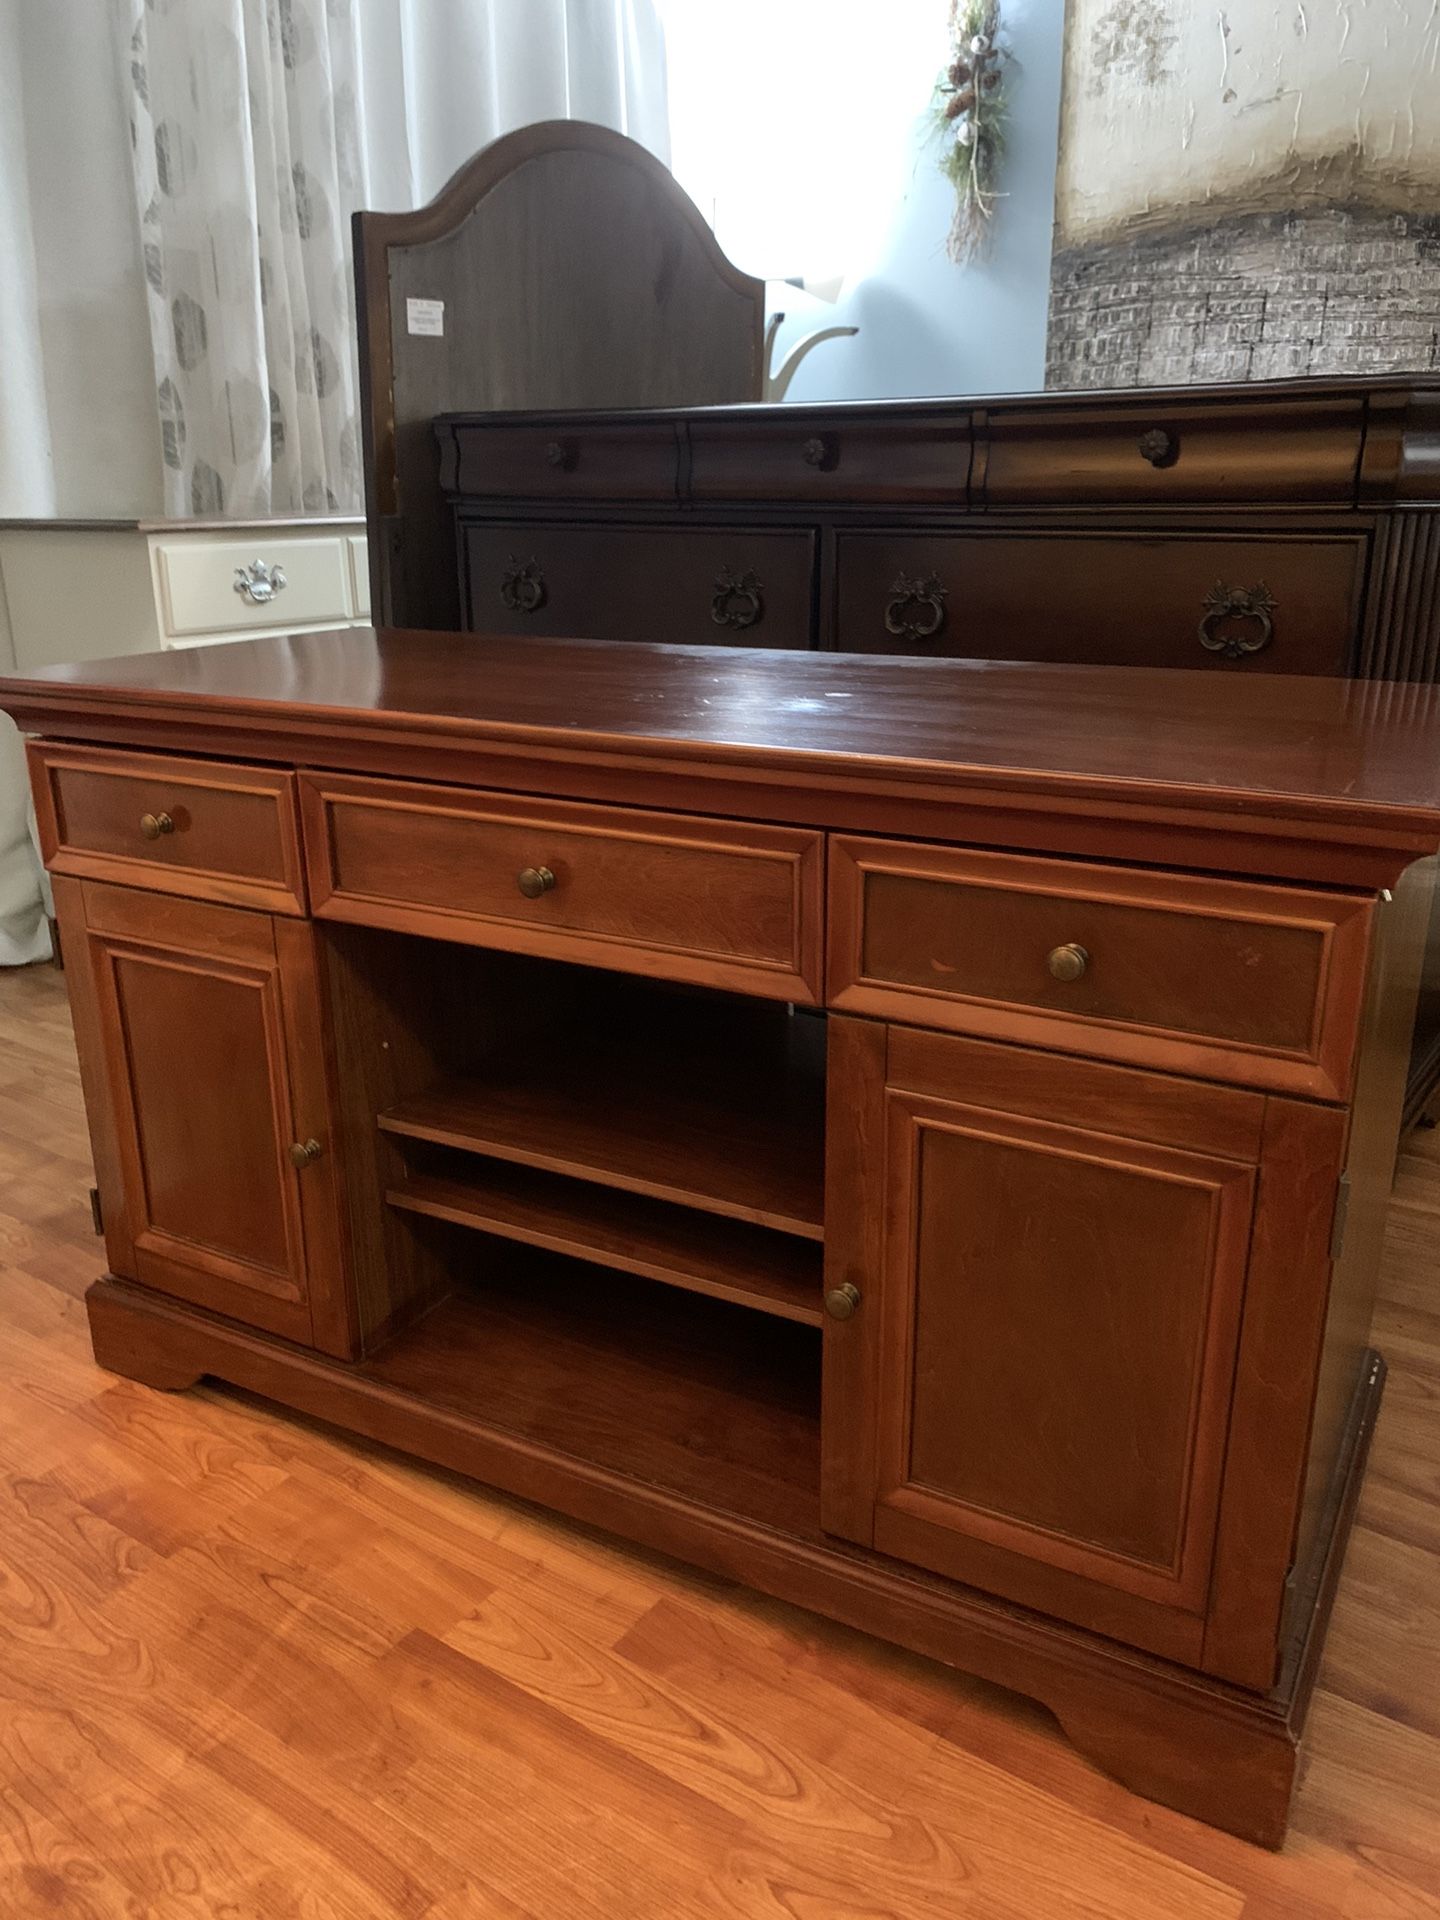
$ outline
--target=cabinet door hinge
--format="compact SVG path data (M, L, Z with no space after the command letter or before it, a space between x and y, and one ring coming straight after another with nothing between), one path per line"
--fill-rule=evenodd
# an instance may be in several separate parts
M94 1230L97 1236L103 1236L105 1230L103 1216L103 1211L98 1187L91 1187L88 1192Z
M1342 1174L1337 1183L1337 1187L1329 1254L1331 1262L1337 1262L1341 1257L1344 1245L1350 1202L1350 1183L1348 1174Z

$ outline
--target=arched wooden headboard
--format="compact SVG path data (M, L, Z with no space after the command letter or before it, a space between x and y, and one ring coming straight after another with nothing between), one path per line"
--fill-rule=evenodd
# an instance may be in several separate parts
M365 468L374 618L386 624L452 628L459 618L452 535L438 483L432 419L442 412L463 410L697 405L759 399L763 380L764 282L742 273L725 257L695 206L647 149L611 130L574 120L532 125L495 141L462 168L428 206L407 214L358 213L354 222ZM411 332L409 301L443 302L443 335Z

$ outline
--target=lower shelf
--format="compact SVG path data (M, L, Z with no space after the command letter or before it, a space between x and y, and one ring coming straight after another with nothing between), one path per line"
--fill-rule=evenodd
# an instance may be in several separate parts
M518 1166L453 1153L442 1162L410 1171L406 1182L386 1191L391 1207L582 1259L817 1327L821 1325L821 1249L813 1243L745 1223Z
M358 1368L359 1372L447 1411L719 1510L802 1536L818 1532L820 1334L811 1328L657 1284L521 1248L497 1244L478 1276Z

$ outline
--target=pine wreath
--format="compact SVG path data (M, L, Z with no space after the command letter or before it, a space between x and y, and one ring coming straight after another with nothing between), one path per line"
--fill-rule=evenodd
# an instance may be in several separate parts
M1000 42L1000 0L952 0L949 25L952 56L936 83L931 114L934 133L940 149L938 164L955 189L957 205L948 241L949 256L958 263L969 261L985 250L998 197L995 183L1005 148L1009 101L1005 75L1010 53Z

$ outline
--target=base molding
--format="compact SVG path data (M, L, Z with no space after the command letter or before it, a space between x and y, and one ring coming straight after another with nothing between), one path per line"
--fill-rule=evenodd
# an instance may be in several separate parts
M365 1371L107 1277L86 1293L96 1362L155 1389L182 1390L209 1376L361 1437L460 1473L694 1566L729 1578L1042 1702L1081 1751L1132 1791L1263 1845L1279 1846L1284 1839L1303 1723L1383 1386L1384 1362L1371 1355L1355 1402L1324 1561L1273 1694L1259 1696L827 1537L793 1537L559 1454L427 1402Z

